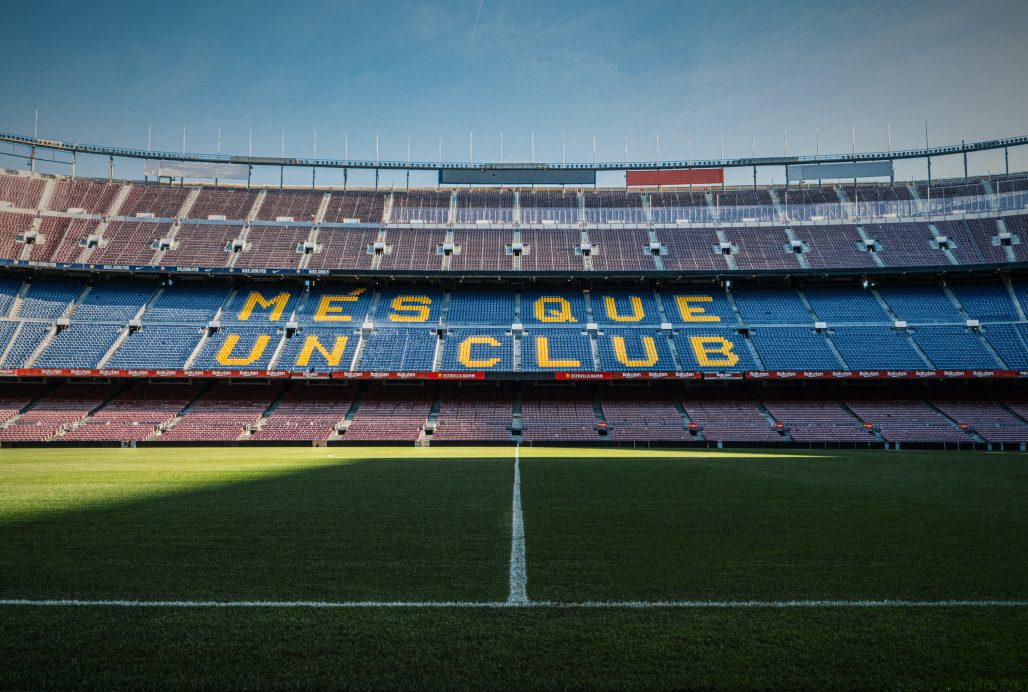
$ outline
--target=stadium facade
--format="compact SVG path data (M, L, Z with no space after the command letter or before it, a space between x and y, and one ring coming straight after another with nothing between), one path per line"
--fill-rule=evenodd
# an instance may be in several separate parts
M641 444L947 445L1021 448L1028 440L1028 174L895 184L812 180L840 164L849 175L886 158L865 161L826 158L795 176L809 181L783 187L727 188L718 167L637 170L637 183L675 182L678 187L596 188L465 187L391 190L258 187L83 179L7 171L0 183L0 443L308 442L487 442ZM683 186L697 170L705 186ZM509 170L497 167L487 173L509 181Z

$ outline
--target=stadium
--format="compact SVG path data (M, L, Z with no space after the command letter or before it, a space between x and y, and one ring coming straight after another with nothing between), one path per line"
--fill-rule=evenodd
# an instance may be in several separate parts
M1028 194L1027 135L952 142L864 151L821 150L756 156L707 157L661 158L615 160L565 158L537 164L533 131L531 161L496 159L456 161L405 157L349 157L296 156L269 156L215 151L179 150L127 147L113 123L107 144L82 144L75 135L0 133L0 437L0 688L804 688L1021 689L1028 684L1026 558L1028 551ZM975 168L986 157L1000 172Z
M924 151L862 156L863 161L793 164L821 184L727 190L723 185L694 189L681 181L724 179L725 167L628 169L626 189L467 187L357 191L134 183L8 173L1 178L4 280L2 290L6 413L0 443L155 443L272 442L555 443L902 447L906 445L1026 450L1028 405L1018 378L1028 377L1028 277L1028 176L1018 175L897 184L825 185L824 177L891 170L892 158L1023 146L1021 138ZM440 168L440 177L471 182L485 175L532 180L532 169ZM550 167L537 180L580 180L596 171ZM76 149L73 145L28 141L13 135L4 138L32 148Z

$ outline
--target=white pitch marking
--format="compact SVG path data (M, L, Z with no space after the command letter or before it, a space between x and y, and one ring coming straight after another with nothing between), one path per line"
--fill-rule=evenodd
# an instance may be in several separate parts
M527 584L527 576L523 517L521 503L521 490L519 460L519 444L515 449L514 479L512 503L512 525L508 605L525 606L529 604L526 588Z
M198 600L120 600L50 599L0 599L0 606L57 607L174 608L296 608L319 609L354 608L484 608L589 609L815 609L949 608L1028 608L1028 600L979 599L975 600L910 600L894 599L858 600L696 601L683 600L669 601L591 601L578 602L528 601L523 603L508 601L224 601Z

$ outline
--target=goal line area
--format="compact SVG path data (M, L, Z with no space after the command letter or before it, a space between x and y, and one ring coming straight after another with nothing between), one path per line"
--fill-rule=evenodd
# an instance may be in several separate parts
M0 607L81 607L142 608L192 608L196 609L239 608L357 609L364 608L401 608L504 609L508 608L547 609L826 609L929 608L1028 608L1028 600L981 599L969 600L894 600L890 599L846 600L740 600L724 601L702 600L626 601L583 601L579 602L539 601L325 601L271 601L159 600L79 599L0 599Z

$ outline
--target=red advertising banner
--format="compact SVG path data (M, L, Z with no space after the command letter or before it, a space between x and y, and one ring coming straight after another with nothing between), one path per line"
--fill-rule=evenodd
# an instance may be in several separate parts
M1011 370L859 370L855 371L750 371L745 373L746 379L899 379L957 379L980 378L1009 378L1023 376L1028 373L1021 373Z
M555 380L608 380L613 379L613 373L607 372L558 372L554 373Z
M650 186L704 185L719 184L724 183L724 168L702 168L700 169L669 169L647 170L632 170L626 171L626 183L627 187Z
M611 379L631 380L635 379L658 380L662 379L685 380L693 380L702 378L702 374L697 372L682 372L675 371L671 372L615 372L611 373Z

